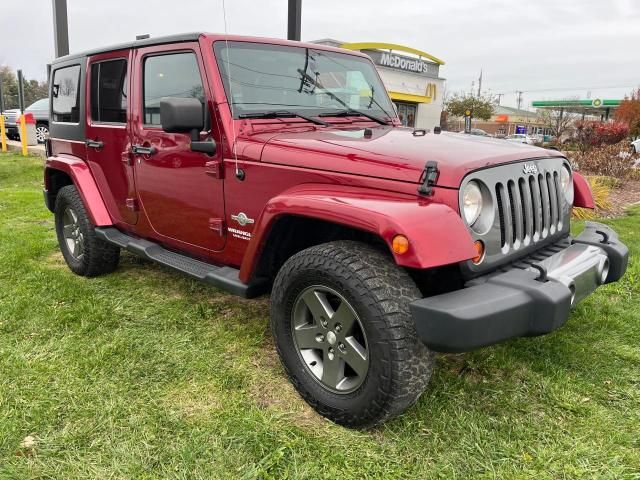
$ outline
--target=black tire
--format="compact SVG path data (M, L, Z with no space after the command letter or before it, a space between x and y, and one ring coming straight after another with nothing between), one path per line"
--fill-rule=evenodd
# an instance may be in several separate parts
M366 244L352 241L337 241L308 248L291 257L280 270L275 280L271 297L271 327L278 353L289 377L301 396L320 414L339 424L349 427L366 428L374 426L401 413L415 402L427 386L434 366L434 355L419 341L409 309L409 304L422 296L410 276L395 264L390 256ZM296 345L293 328L294 307L302 294L317 285L336 291L350 303L366 336L368 369L361 384L353 391L336 393L327 388L310 370Z
M75 186L70 185L61 188L56 197L55 208L55 225L59 246L65 260L70 269L75 273L82 276L91 277L96 276L114 271L117 267L120 255L120 249L97 238L95 234L95 230L87 214L81 198ZM82 249L76 256L72 251L65 236L65 216L69 209L78 217L75 230L82 239Z

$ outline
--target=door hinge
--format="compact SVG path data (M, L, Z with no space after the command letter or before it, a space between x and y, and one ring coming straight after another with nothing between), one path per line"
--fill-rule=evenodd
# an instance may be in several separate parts
M420 185L417 190L421 195L431 196L433 193L433 187L435 186L439 173L436 161L428 161L419 179Z
M130 210L135 212L139 210L138 204L138 200L135 198L127 198L126 201L126 207Z
M205 170L206 174L211 176L215 178L221 179L223 177L222 170L222 162L217 160L213 160L205 163Z
M127 150L121 153L121 162L128 166L132 166L133 164L133 158L131 152L132 151Z
M221 218L210 218L209 221L209 228L214 231L218 233L221 237L224 233L224 220Z

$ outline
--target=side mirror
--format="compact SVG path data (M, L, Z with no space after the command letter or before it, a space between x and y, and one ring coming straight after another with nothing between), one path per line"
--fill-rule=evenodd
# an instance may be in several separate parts
M190 133L195 129L198 133L203 129L204 125L203 105L197 98L190 98L165 97L160 100L160 118L162 127L165 132L172 133Z
M160 119L163 130L169 133L189 133L191 138L190 147L192 151L204 153L210 156L216 155L216 143L212 140L200 141L200 133L204 127L204 109L202 104L198 99L194 98L165 97L160 100Z

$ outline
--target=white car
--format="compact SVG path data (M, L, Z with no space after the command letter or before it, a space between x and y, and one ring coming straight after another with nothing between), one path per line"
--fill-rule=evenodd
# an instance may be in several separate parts
M516 143L522 143L529 144L531 145L535 143L535 138L531 136L524 134L514 134L506 137L505 140L509 142Z
M640 138L639 138L632 142L631 143L631 144L633 151L634 154L640 154Z

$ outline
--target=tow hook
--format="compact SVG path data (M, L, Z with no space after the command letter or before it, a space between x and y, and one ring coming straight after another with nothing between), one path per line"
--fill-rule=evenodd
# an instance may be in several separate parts
M421 184L417 190L419 194L427 196L431 196L433 193L433 187L435 186L439 173L436 161L431 160L427 162L425 167L420 177L419 181Z

